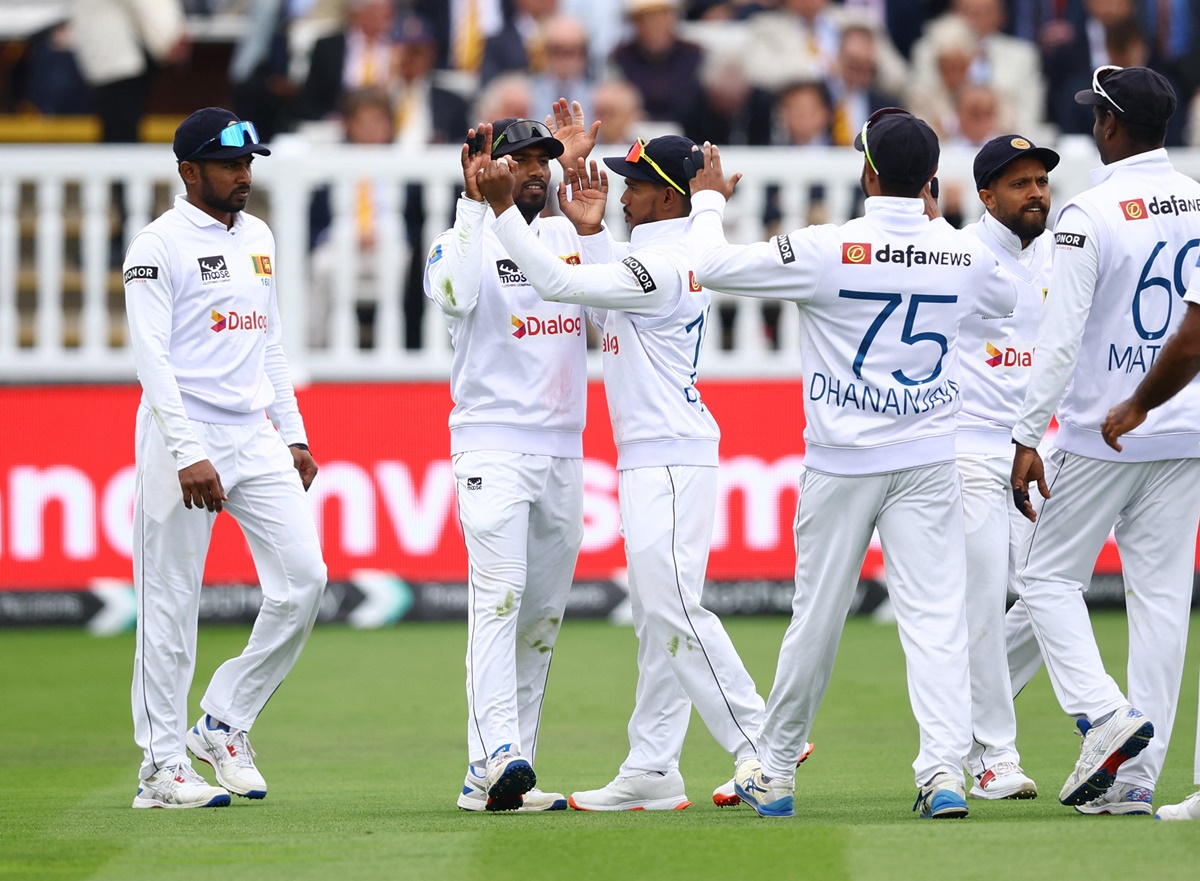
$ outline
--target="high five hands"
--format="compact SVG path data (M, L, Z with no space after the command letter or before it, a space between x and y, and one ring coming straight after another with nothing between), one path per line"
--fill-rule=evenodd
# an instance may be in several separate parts
M693 148L692 160L701 163L690 183L691 195L707 190L719 192L728 200L732 196L737 184L744 176L739 172L726 179L724 175L718 148L706 141L702 148Z
M461 150L461 162L463 170L465 194L467 198L479 202L484 200L478 185L478 175L491 161L493 126L489 123L480 123L477 128L473 128L468 131L468 137Z

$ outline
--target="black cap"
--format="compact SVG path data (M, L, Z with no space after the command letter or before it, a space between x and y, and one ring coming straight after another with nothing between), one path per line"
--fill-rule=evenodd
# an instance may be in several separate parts
M987 189L993 179L999 175L1008 164L1017 159L1027 157L1033 157L1041 160L1047 172L1053 170L1059 163L1060 155L1048 148L1038 147L1027 139L1015 134L1007 134L992 139L984 145L974 159L973 172L977 190Z
M682 136L668 135L655 138L642 145L640 141L632 147L625 157L606 157L603 161L612 170L623 177L653 182L665 185L672 183L685 194L689 192L689 182L696 173L703 161L698 153L692 158L697 145L692 140ZM642 157L630 162L630 156L636 156L640 145ZM661 169L669 181L656 171L654 165ZM646 159L653 160L654 166Z
M492 122L493 132L493 158L498 158L532 146L542 146L547 150L549 158L557 158L564 153L564 145L556 139L545 124L535 120L515 118L506 118Z
M244 156L252 153L269 156L271 150L245 136L242 146L223 146L220 142L220 135L224 129L242 122L235 114L222 108L208 107L194 112L177 127L172 144L177 161L225 159Z
M898 184L924 184L930 180L938 168L940 149L937 136L927 123L907 112L882 115L868 126L867 132L872 166L881 177ZM865 153L861 133L854 140L855 149Z
M1177 98L1171 83L1161 74L1146 67L1131 67L1098 71L1099 77L1099 86L1107 96L1093 89L1085 89L1076 93L1075 100L1078 104L1104 107L1115 112L1121 119L1139 124L1155 126L1165 123L1176 112Z

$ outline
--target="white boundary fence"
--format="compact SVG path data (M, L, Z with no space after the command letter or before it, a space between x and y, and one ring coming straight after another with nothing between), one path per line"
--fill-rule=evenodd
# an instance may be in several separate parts
M134 371L119 303L110 299L112 219L109 190L115 181L124 185L124 242L169 204L168 197L182 190L169 149L164 146L0 148L0 383L134 381ZM328 349L309 348L307 327L311 273L308 254L308 205L313 190L331 184L334 212L348 217L358 182L364 178L385 181L379 215L398 217L407 183L423 183L426 215L424 243L449 225L461 174L457 147L435 147L415 154L387 148L312 145L294 140L273 145L274 155L257 162L250 210L268 220L277 239L276 274L290 362L298 381L440 379L449 375L451 351L437 308L424 310L424 349L409 352L402 347L402 280L409 256L399 224L380 227L396 246L375 248L376 277L383 280L375 322L375 348L359 349L355 340L354 291L360 260L351 226L335 224L337 275L330 318ZM781 232L802 226L810 215L812 187L824 188L824 219L841 223L854 211L862 155L848 149L730 148L722 151L726 169L747 175L729 209L729 240L744 243L767 237L762 218L769 184L780 186ZM798 319L795 309L782 309L775 348L767 341L753 301L728 298L736 314L732 348L724 351L708 334L704 373L709 376L796 376ZM1088 171L1099 164L1093 145L1086 139L1060 143L1063 162L1051 175L1055 206L1089 186ZM968 220L981 213L970 174L973 150L945 149L939 176L943 187L961 184ZM627 237L620 211L621 181L612 175L608 224L618 238ZM1171 153L1179 170L1200 179L1200 149ZM74 278L70 303L63 293L68 270ZM600 147L597 156L619 153L621 149ZM591 369L598 374L598 355L593 355ZM78 206L66 203L78 191Z

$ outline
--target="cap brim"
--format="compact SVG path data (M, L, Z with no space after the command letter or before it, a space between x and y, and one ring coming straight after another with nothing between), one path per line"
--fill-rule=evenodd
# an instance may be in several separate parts
M666 183L651 171L643 168L620 157L606 157L602 160L610 170L623 177L646 181Z
M861 132L855 135L853 142L854 149L860 152L864 152L862 140Z
M1074 101L1081 105L1104 106L1112 106L1111 102L1103 96L1090 89L1085 89L1076 92Z
M216 160L237 158L252 154L267 156L271 155L271 151L263 145L248 143L241 146L219 147L215 150L207 151L195 157L194 160Z
M554 159L560 157L564 152L565 148L560 141L553 137L534 138L514 143L506 141L499 150L493 152L493 158L499 158L526 149L540 146L546 148L549 158Z

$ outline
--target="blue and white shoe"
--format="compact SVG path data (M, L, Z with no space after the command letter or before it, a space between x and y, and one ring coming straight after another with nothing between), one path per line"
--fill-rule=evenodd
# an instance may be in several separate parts
M457 800L457 806L461 809L474 812L482 812L487 810L486 767L469 766L460 795ZM522 796L522 804L519 810L525 812L552 811L566 810L568 806L567 798L562 793L544 792L535 786Z
M267 794L267 783L253 761L256 753L250 744L246 730L236 729L212 719L210 715L204 714L187 733L186 740L188 748L196 758L212 766L219 784L233 794L250 799L264 799Z
M1128 814L1149 816L1153 814L1153 791L1144 787L1128 784L1117 783L1103 795L1085 804L1075 806L1076 811L1085 814Z
M1200 820L1200 791L1197 791L1180 803L1175 805L1162 806L1154 815L1156 820L1173 821Z
M964 784L961 775L944 772L937 774L927 783L920 788L916 801L913 806L914 811L921 809L920 817L924 819L951 819L964 818L969 815L969 809L966 801Z
M228 807L231 802L230 794L226 789L211 785L197 774L189 763L182 762L174 766L161 769L149 778L139 781L137 794L132 804L133 808L185 809L207 807Z
M1102 724L1091 725L1085 720L1078 720L1077 725L1083 739L1079 761L1060 792L1060 802L1065 805L1079 806L1094 801L1104 795L1113 785L1117 771L1126 762L1139 754L1154 736L1154 725L1141 712L1128 705L1112 713Z
M768 782L762 774L761 763L756 759L746 759L737 766L734 779L735 792L739 799L752 807L760 817L794 817L794 779L771 778Z
M500 811L519 810L523 805L523 795L533 789L536 783L536 775L530 763L512 748L512 744L508 743L497 748L488 759L485 777L485 789L487 794L486 811Z

